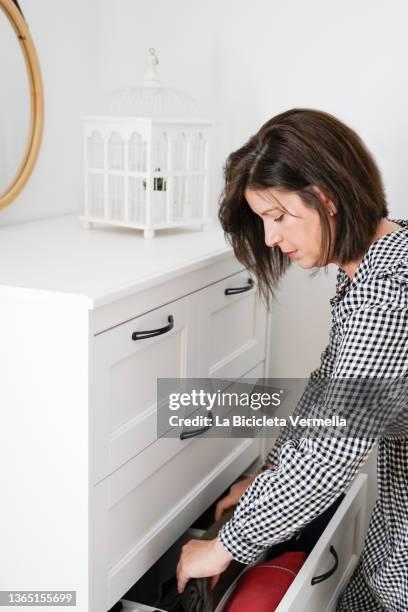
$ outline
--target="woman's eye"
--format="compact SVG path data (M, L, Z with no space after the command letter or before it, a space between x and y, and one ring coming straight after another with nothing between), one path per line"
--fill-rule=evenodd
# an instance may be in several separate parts
M274 220L275 222L279 222L283 219L284 215L283 213L282 215L279 215L281 216L275 218Z

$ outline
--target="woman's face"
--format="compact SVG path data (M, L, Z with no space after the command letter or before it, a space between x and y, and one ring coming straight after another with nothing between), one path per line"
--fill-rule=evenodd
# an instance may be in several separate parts
M292 259L297 261L299 266L306 269L316 267L321 257L321 227L319 215L317 211L304 203L295 192L286 192L273 188L258 190L246 188L244 195L250 207L263 221L266 245L270 247L278 247ZM327 208L327 212L335 210L333 206L316 187L315 193ZM329 217L331 228L334 232L335 223L333 218Z

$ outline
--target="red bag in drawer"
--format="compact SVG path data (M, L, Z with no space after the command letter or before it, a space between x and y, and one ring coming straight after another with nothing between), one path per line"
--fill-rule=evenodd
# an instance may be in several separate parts
M224 612L270 612L276 609L305 561L306 556L304 552L287 552L275 558L251 567L246 570L239 579L233 592L225 605Z

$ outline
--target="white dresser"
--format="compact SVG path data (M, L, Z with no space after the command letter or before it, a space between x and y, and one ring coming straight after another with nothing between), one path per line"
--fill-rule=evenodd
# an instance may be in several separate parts
M114 228L83 231L76 217L70 215L0 229L0 346L2 427L0 440L2 496L0 515L1 545L0 590L76 590L78 612L106 612L194 521L263 451L258 439L156 438L156 378L200 377L253 378L264 375L267 346L267 316L244 272L217 227L205 233L194 231L164 232L152 241L145 241L131 230ZM338 594L357 562L366 528L365 506L367 477L360 474L279 606L279 612L333 612ZM163 333L134 341L134 333L161 329ZM61 609L47 606L46 611Z
M111 228L82 231L76 216L69 215L0 229L0 322L2 383L0 392L3 420L1 431L2 486L0 588L4 590L76 590L78 612L106 612L169 546L260 453L260 441L251 439L156 439L156 377L263 377L268 320L249 278L224 241L222 230L165 232L150 242L130 230ZM133 332L172 327L166 333L136 341L132 339ZM227 295L226 288L240 291Z

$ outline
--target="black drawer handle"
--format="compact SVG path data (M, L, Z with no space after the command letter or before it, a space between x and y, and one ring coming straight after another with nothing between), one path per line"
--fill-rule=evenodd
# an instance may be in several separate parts
M172 315L168 315L168 322L169 324L161 328L155 329L154 330L136 331L132 333L132 340L138 340L152 337L160 335L165 333L171 330L174 326L174 319Z
M245 287L229 288L225 289L225 295L229 295L236 294L248 291L253 287L254 283L253 279L252 278L248 278L248 283Z
M208 411L208 416L210 417L211 421L209 425L201 428L180 433L180 438L181 440L193 437L200 435L211 428L213 423L213 415L211 410Z
M330 548L330 552L333 556L335 560L334 566L329 570L325 573L320 575L320 576L313 577L311 580L311 584L313 585L321 582L325 580L331 576L337 570L339 561L338 559L338 555L334 547L331 544Z

